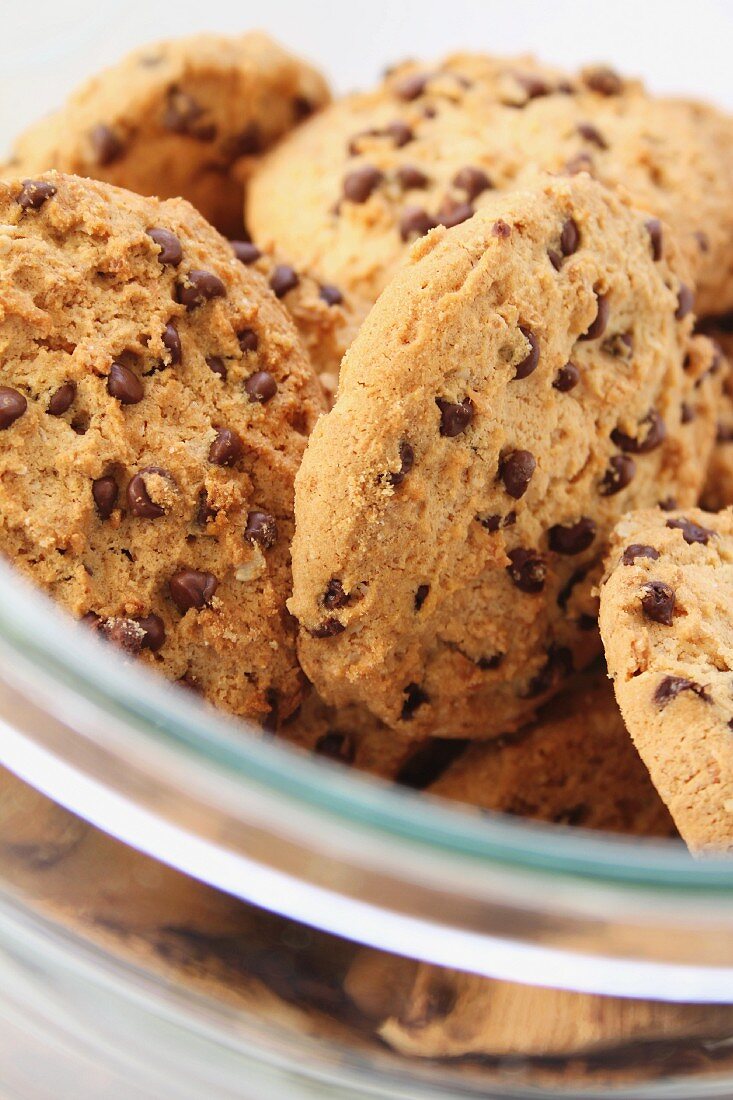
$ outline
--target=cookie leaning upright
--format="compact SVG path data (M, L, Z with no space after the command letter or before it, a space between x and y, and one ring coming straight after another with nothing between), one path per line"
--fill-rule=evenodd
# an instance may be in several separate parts
M715 515L692 508L672 513L648 510L624 516L616 528L607 562L607 574L601 589L600 626L614 688L626 725L659 793L667 805L683 838L693 851L733 851L733 622L733 511L729 509Z
M238 263L227 244L186 201L146 199L99 182L51 173L33 180L0 183L0 551L63 606L174 680L184 680L222 708L257 720L290 713L299 702L302 682L285 601L290 589L289 545L293 523L293 482L308 432L321 408L320 390L291 322L262 279Z
M517 728L571 671L589 662L598 648L591 583L615 520L629 508L674 497L684 506L696 501L714 433L713 394L718 385L712 344L692 336L691 294L679 272L676 247L665 230L583 175L542 181L531 189L498 198L462 226L429 234L380 298L344 360L336 405L314 430L296 484L296 534L293 546L294 594L290 606L301 625L299 652L306 672L329 702L360 701L396 729L415 734L486 736Z
M243 183L258 156L330 98L326 83L318 72L259 32L235 37L202 34L141 47L80 87L60 110L29 128L16 142L4 175L23 176L54 169L103 180L142 194L186 198L212 223L229 236L241 236Z

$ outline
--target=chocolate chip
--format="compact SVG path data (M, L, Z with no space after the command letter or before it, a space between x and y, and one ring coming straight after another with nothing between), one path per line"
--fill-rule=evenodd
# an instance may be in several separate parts
M535 676L531 678L528 684L525 697L534 698L547 692L559 681L571 675L573 671L573 660L571 651L566 647L552 643L548 648L545 664Z
M674 315L676 320L682 320L692 311L694 304L694 295L692 290L685 284L681 283L679 288L677 308Z
M181 362L182 354L182 348L179 334L174 322L168 322L166 325L162 335L162 343L168 351L170 355L170 365L175 366Z
M251 511L248 516L244 534L245 540L258 545L264 550L269 549L276 543L278 536L278 528L276 518L268 513L261 511Z
M681 530L684 540L688 545L697 544L707 545L710 538L714 537L715 533L713 530L697 524L686 518L682 517L680 518L671 519L666 522L666 527L670 529L677 529Z
M577 619L577 625L580 630L585 631L597 630L598 621L596 617L583 612Z
M159 467L150 466L142 469L130 479L127 489L127 501L130 512L134 517L152 519L162 517L165 513L165 509L150 498L145 481L145 475L155 475L171 480L169 472Z
M525 450L514 450L502 457L499 466L499 476L503 482L508 494L515 499L521 498L527 490L529 483L536 468L536 460L530 452Z
M597 531L596 523L589 517L581 517L580 521L570 525L553 525L548 532L548 536L550 548L557 553L565 555L575 555L583 552L589 548L595 539Z
M519 330L528 342L530 346L530 352L516 365L515 370L514 380L520 380L525 378L534 372L538 364L540 355L539 344L532 330L524 326L520 325Z
M205 109L190 95L175 87L169 90L166 106L162 118L162 123L164 127L174 133L192 137L201 141L211 141L215 138L217 131L214 123L201 121Z
M314 747L315 754L346 764L352 764L356 755L356 748L353 738L348 734L337 731L329 731L319 737Z
M408 241L412 236L422 237L438 224L435 220L425 209L415 206L407 206L402 212L399 224L400 234L403 241Z
M382 181L384 177L382 171L371 165L363 165L347 174L343 182L343 195L346 200L359 204L366 202Z
M568 362L558 370L556 377L552 384L554 388L561 392L568 392L574 388L578 383L580 379L580 373L578 369L572 362Z
M473 207L470 203L462 202L456 202L451 199L446 199L441 206L437 216L437 222L447 228L452 228L464 222L473 216L475 212Z
M642 589L643 594L641 600L642 609L645 616L652 621L668 626L672 624L676 600L674 591L669 585L661 581L654 580L645 584Z
M259 345L259 337L256 331L250 328L245 328L237 334L237 337L240 348L243 352L256 351Z
M699 230L694 233L694 235L698 243L699 250L703 253L707 253L709 250L709 238L705 232Z
M300 281L298 274L291 266L284 264L278 264L274 269L269 280L269 284L277 298L281 298L290 291L298 286Z
M131 405L139 403L143 399L144 393L142 382L130 368L119 363L113 363L107 378L107 390L110 395L120 401L121 405Z
M316 105L307 97L303 95L296 95L292 101L292 107L293 117L296 122L302 121L311 116L316 111Z
M557 605L566 613L568 604L575 588L587 576L590 566L586 565L574 570L557 595Z
M658 502L658 505L662 511L674 511L677 507L677 499L672 496L668 496Z
M224 381L226 381L228 375L227 368L222 358L214 356L206 358L206 363L210 370Z
M158 257L159 263L164 266L178 266L183 258L183 252L181 244L177 236L167 229L160 227L154 227L147 230L147 234L159 248Z
M633 565L638 558L647 558L653 560L657 560L660 556L658 551L654 547L644 544L631 544L625 548L622 557L622 564L626 566Z
M346 627L335 618L328 618L316 627L309 630L311 636L318 639L324 639L333 637L338 635L345 631Z
M90 610L80 617L79 622L94 629L98 629L101 621L99 616L95 612Z
M728 425L718 422L716 432L716 442L720 444L725 444L733 442L733 425Z
M497 514L493 514L485 516L478 515L476 519L485 529L491 533L495 532L501 528L506 528L514 525L516 521L516 511L511 511L504 516Z
M508 239L511 235L511 228L503 219L499 219L493 223L491 232L492 236L504 239Z
M343 300L343 295L339 288L332 284L321 284L319 291L319 297L329 306L334 306L342 304Z
M111 128L104 124L98 124L90 131L89 136L96 163L101 166L106 166L118 160L124 152L124 146L122 140Z
M643 439L631 437L619 429L614 429L611 434L612 441L623 451L634 454L646 454L657 448L666 439L666 428L664 422L655 409L651 409L641 425L648 425L648 430Z
M514 73L514 77L525 91L529 100L546 96L550 94L550 88L546 81L535 74Z
M111 617L99 621L98 626L99 633L108 641L130 654L137 655L141 650L144 636L136 620L119 617Z
M652 259L656 262L662 259L663 253L663 235L662 226L660 220L656 218L650 218L644 224L650 238L650 243Z
M680 420L683 425L690 423L695 419L695 411L691 405L686 402L682 402L680 409Z
M213 574L188 568L182 568L169 580L169 591L174 604L183 615L190 609L201 610L209 604L218 587L218 580Z
M222 280L214 273L206 270L195 269L188 272L183 281L177 283L177 300L190 311L213 299L226 296L226 287Z
M429 178L419 167L412 165L403 165L396 170L395 177L400 186L404 190L425 188L429 182Z
M50 415L55 416L60 416L70 408L75 398L77 390L77 384L73 381L69 381L62 384L54 393L50 398L47 410Z
M237 134L231 136L225 143L224 154L227 159L234 160L246 156L253 156L263 151L264 143L261 129L257 122L253 121Z
M653 698L654 703L661 709L676 698L682 691L689 691L695 694L704 702L712 701L705 687L684 677L670 676L665 676L660 682L655 690Z
M469 202L473 202L476 198L486 190L492 188L493 184L489 176L482 169L472 166L463 166L453 177L452 183L455 188L465 191Z
M607 143L603 136L597 128L590 123L582 122L577 125L577 132L586 140L603 150L608 148Z
M457 738L449 738L431 737L417 748L400 767L395 777L395 783L413 790L424 790L430 787L461 754L465 752L468 742Z
M228 428L219 428L216 437L210 446L208 454L209 463L224 467L232 467L240 460L244 453L244 445L241 438L236 431Z
M235 257L242 263L248 266L253 264L260 258L262 254L260 250L256 245L249 241L231 240L230 244L233 250Z
M417 98L423 94L427 85L433 74L431 73L412 73L407 76L395 82L392 89L395 95L399 98L406 101L411 101Z
M513 583L522 591L529 594L535 594L541 592L544 586L547 569L546 564L541 556L534 550L518 547L509 552L510 565L506 568Z
M597 310L595 318L584 334L581 335L577 338L582 341L597 339L605 332L610 314L610 303L608 295L596 294Z
M415 611L420 611L425 602L430 592L430 586L427 584L421 584L416 591L414 599L414 605Z
M410 683L404 690L405 697L400 716L403 721L411 721L419 708L429 702L429 697L425 691L416 683Z
M112 514L117 501L119 490L115 479L111 474L92 480L92 496L100 519L105 520Z
M36 210L41 208L47 200L57 193L56 186L46 181L27 179L23 181L22 189L16 200L23 210L32 209Z
M573 218L569 218L565 222L562 228L560 238L560 244L561 250L564 256L568 256L576 252L580 242L580 233L577 224Z
M0 430L8 429L13 423L23 416L27 409L27 400L23 394L13 388L5 386L0 386Z
M278 389L277 384L272 374L266 371L258 371L251 375L244 383L244 388L248 395L251 403L259 403L263 404L269 402L275 395Z
M350 595L346 593L339 578L333 577L328 583L322 601L323 605L330 610L338 609L347 606L350 601Z
M466 396L461 403L454 403L442 398L436 398L436 403L441 413L440 428L440 435L446 437L454 437L466 431L473 418L473 404L470 398Z
M141 643L142 648L146 648L154 652L158 651L165 642L166 636L163 620L157 614L151 614L147 616L134 618L134 621L146 632Z
M599 491L601 495L606 496L614 495L624 489L632 480L636 471L636 465L633 459L625 455L616 455L611 458L608 467L600 484Z
M400 468L396 471L386 474L386 481L393 486L398 486L403 482L408 473L412 470L414 463L414 450L412 446L409 442L402 440L399 445Z
M384 132L393 139L396 148L401 148L414 139L414 133L410 126L401 120L395 120L386 126Z
M557 249L548 249L547 255L554 269L557 271L561 270L563 259L562 255Z
M599 66L586 71L582 75L584 82L589 89L604 96L612 96L619 95L623 89L623 83L619 75L608 66Z

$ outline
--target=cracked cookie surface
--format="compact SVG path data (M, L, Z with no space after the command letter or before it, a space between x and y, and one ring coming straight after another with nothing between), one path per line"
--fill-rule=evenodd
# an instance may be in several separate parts
M261 721L287 716L299 702L302 686L293 629L284 605L291 586L289 545L293 526L293 483L307 435L322 406L321 391L292 324L262 278L237 262L228 245L186 201L146 199L95 181L50 172L32 181L10 181L0 184L0 551L65 608L172 680L183 682L223 709Z
M691 299L671 235L665 236L663 255L655 244L658 225L583 174L571 180L550 178L525 191L499 197L463 226L436 230L413 248L412 260L383 293L344 360L337 403L311 436L296 484L296 533L293 545L294 595L289 606L301 625L299 648L303 668L329 703L359 702L403 734L484 737L517 729L574 669L590 662L599 646L591 587L613 525L627 509L675 497L682 506L696 502L714 433L712 404L720 381L714 349L704 337L691 337Z

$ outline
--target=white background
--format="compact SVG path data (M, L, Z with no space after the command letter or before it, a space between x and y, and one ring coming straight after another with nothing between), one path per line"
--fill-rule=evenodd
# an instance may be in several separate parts
M203 29L234 31L261 27L322 66L340 92L373 82L386 63L408 57L431 58L451 49L463 48L502 53L530 51L549 60L573 65L586 60L610 60L627 73L642 75L655 90L696 94L733 107L733 0L481 0L232 0L0 0L2 43L0 47L0 144L5 146L14 133L39 114L54 107L81 78L116 59L134 44Z

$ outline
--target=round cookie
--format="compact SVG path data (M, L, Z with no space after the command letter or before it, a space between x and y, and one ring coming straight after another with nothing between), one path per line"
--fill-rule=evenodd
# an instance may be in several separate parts
M730 610L733 599L733 510L727 509L715 515L695 509L667 513L649 509L624 516L614 532L600 604L600 623L609 670L624 720L655 785L689 847L696 852L733 850L733 672L733 627Z
M346 295L358 324L404 259L411 241L439 222L451 227L492 200L492 190L511 190L524 185L537 168L561 174L586 170L605 183L631 192L636 205L667 221L676 233L697 285L700 313L733 306L733 259L729 244L733 231L733 145L730 120L710 107L691 102L652 98L637 81L626 80L602 66L572 76L528 58L499 58L460 54L431 67L412 63L394 70L375 90L341 99L287 138L256 167L247 195L246 221L258 242L274 245L321 280L337 284Z
M605 672L590 674L545 707L535 724L505 740L472 744L427 791L429 793L489 810L544 821L640 836L676 836L676 829L629 737Z
M29 128L17 141L3 175L30 176L51 169L100 179L145 195L184 196L213 224L230 236L241 236L243 185L258 155L330 98L322 75L259 32L235 37L202 34L142 47L80 87L60 110Z
M383 293L344 359L336 404L312 434L296 483L296 533L293 545L294 595L289 607L301 624L299 651L304 669L328 703L360 702L395 729L408 734L483 737L518 729L574 668L590 663L599 646L590 589L612 527L626 509L674 497L683 506L696 502L715 431L713 406L720 379L711 344L703 337L691 338L691 294L681 279L674 239L663 231L663 256L655 245L658 227L608 190L581 174L573 179L545 179L532 189L499 197L463 226L435 230L413 248L412 259Z
M260 272L267 280L271 288L289 312L308 352L311 362L319 377L329 406L333 403L337 387L340 362L344 347L349 346L357 332L353 311L339 288L332 284L321 284L307 271L298 269L277 255L260 248L250 241L231 241L235 254L240 261Z
M293 628L284 604L291 585L289 546L293 524L293 482L308 433L322 407L320 389L290 320L260 276L240 265L225 242L186 201L146 199L96 181L51 173L33 180L0 183L0 551L67 609L171 679L185 682L221 708L262 721L287 716L299 703L302 687Z

